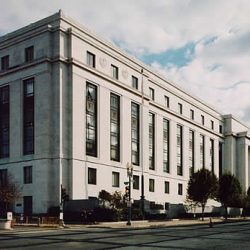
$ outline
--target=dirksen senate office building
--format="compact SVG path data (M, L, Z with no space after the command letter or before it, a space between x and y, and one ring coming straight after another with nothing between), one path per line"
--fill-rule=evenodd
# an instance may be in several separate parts
M0 182L4 182L9 174L20 185L22 196L14 203L13 211L20 213L46 213L49 207L59 206L61 198L61 187L66 189L70 200L84 200L98 197L99 192L103 189L111 193L125 190L124 182L128 181L126 165L133 165L132 197L134 201L144 198L152 203L161 204L167 209L172 204L183 204L186 199L186 188L191 174L201 168L207 168L219 176L224 172L229 171L237 177L245 190L249 186L250 178L249 166L250 146L248 127L231 115L223 115L199 99L163 77L148 66L130 56L112 44L100 38L60 12L15 31L0 37Z

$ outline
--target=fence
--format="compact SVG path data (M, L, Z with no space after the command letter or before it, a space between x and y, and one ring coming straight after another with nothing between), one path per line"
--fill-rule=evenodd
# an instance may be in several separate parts
M37 226L44 225L58 225L59 223L59 218L57 217L48 217L28 216L15 216L13 219L13 225L23 225L21 224L30 225L39 225Z

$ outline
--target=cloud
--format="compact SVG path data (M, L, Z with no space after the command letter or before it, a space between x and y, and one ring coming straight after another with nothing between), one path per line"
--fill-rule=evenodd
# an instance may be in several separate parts
M222 35L210 43L203 42L202 40L196 44L193 60L183 67L178 67L175 65L162 65L155 61L152 65L154 67L167 77L178 83L192 93L218 108L222 113L232 113L246 122L250 124L250 118L249 107L250 101L247 93L250 93L250 73L249 69L250 57L250 43L246 43L249 32L250 31L246 30L245 31L228 34Z
M51 1L45 0L41 1L29 0L10 0L1 2L0 29L0 34L6 33L16 29L54 13L61 9L69 16L78 21L101 36L118 44L121 48L151 64L165 75L168 79L173 80L199 97L219 108L224 112L232 113L250 124L249 100L248 95L250 88L250 72L249 68L250 60L250 4L249 0L211 0L207 1L187 0L119 0L55 0ZM192 43L193 49L187 48Z

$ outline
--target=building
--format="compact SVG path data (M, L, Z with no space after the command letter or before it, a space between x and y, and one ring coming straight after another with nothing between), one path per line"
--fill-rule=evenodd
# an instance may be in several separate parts
M134 171L132 196L134 200L139 200L142 195L146 200L160 204L179 204L185 201L187 184L191 173L204 167L214 172L217 176L226 171L230 171L238 177L244 188L248 187L250 182L249 161L250 152L249 128L231 115L223 115L202 101L161 76L148 66L128 55L112 44L100 38L60 12L18 30L0 37L0 56L1 60L0 77L0 182L10 173L21 186L23 198L17 201L14 208L15 212L34 213L46 213L48 208L59 205L61 186L65 189L72 201L97 197L100 190L104 189L110 192L125 189L124 183L127 179L126 163L132 163Z

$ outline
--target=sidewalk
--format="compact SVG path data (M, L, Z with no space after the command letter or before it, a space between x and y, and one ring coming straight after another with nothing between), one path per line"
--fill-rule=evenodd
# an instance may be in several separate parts
M91 228L92 227L115 228L140 228L161 227L170 227L179 226L198 225L202 225L206 224L209 226L213 226L214 224L223 223L245 222L249 222L250 221L250 217L246 218L230 218L226 221L224 218L220 217L216 218L212 218L210 222L210 218L204 218L204 221L203 221L199 219L175 219L164 221L150 221L146 220L142 221L131 221L131 226L126 226L127 221L117 222L107 222L97 223L90 225L67 225L66 223L66 227L72 228L87 227Z
M237 217L239 218L229 218L226 220L221 217L212 218L210 222L210 217L206 217L203 222L201 219L175 219L163 221L150 221L146 220L140 221L131 221L131 226L127 226L126 221L116 222L103 222L92 224L65 224L65 227L59 227L59 225L55 225L43 224L39 226L34 224L19 224L15 225L12 231L27 230L48 230L52 229L56 230L61 229L72 229L95 228L104 228L117 229L122 228L127 229L146 228L169 227L185 226L198 225L206 225L210 227L216 226L216 224L228 223L245 222L250 222L250 217L243 218ZM0 230L1 233L4 230Z

